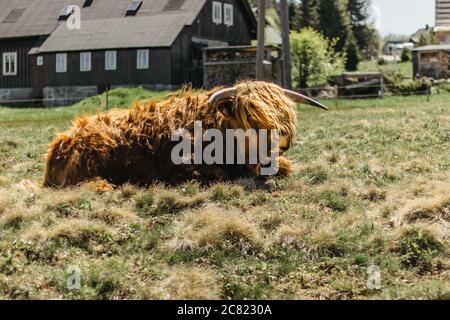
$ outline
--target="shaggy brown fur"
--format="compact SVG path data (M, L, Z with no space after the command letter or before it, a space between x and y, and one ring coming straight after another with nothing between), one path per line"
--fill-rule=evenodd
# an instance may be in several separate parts
M246 129L250 128L279 129L285 140L285 149L289 148L295 135L296 117L294 110L295 103L285 96L281 88L276 85L263 82L247 81L236 84L237 96L220 102L215 106L211 106L208 102L209 97L219 89L205 93L195 94L189 89L185 89L181 95L159 103L155 102L136 103L128 110L114 110L93 116L76 118L71 129L61 134L49 145L46 159L45 186L69 186L96 179L104 179L114 184L121 184L129 182L134 184L145 185L157 180L175 184L188 179L197 179L202 182L220 179L229 179L244 175L259 176L260 165L174 165L171 160L171 150L178 142L171 142L171 136L174 131L181 128L193 131L195 121L202 121L203 129L216 128L221 130L241 128ZM287 175L291 172L291 165L287 159L280 157L280 174Z

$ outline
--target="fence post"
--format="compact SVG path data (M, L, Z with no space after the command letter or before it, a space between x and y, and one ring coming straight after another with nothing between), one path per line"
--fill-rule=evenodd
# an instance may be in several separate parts
M109 86L106 87L105 95L106 95L105 99L106 101L105 100L106 104L106 110L110 109L109 108Z
M384 85L384 81L383 74L381 74L380 77L380 94L381 98L384 98L384 89L385 91Z
M339 86L337 85L335 85L336 98L335 99L335 108L339 107L338 106L339 100Z
M266 0L259 0L258 5L258 15L257 38L257 43L256 66L256 80L263 80L263 66L265 50L265 32L266 20L265 16L266 12Z

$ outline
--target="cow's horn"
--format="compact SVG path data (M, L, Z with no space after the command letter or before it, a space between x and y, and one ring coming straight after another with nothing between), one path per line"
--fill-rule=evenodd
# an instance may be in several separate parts
M308 104L312 106L326 110L328 110L328 108L320 103L304 95L290 90L284 89L283 90L285 94L285 95L295 102L299 103Z
M232 87L233 88L229 88L223 89L217 92L210 97L208 101L210 105L214 105L218 102L228 98L236 95L236 88Z

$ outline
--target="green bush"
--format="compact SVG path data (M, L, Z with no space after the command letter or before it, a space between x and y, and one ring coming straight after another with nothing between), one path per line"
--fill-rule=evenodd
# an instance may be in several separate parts
M383 57L379 57L377 61L377 64L381 66L384 65L388 64L387 63L387 62Z
M401 73L397 72L386 72L384 75L384 81L386 85L386 91L395 94L407 95L412 94L425 94L430 92L432 85L432 81L426 78L414 79L416 80L409 79L405 79Z
M317 31L311 28L306 28L298 32L291 33L291 46L292 64L293 68L292 73L294 80L294 84L301 88L325 85L329 77L334 74L339 74L345 70L345 65L346 59L344 54L337 53L334 49L336 40L330 40Z
M420 270L425 271L429 269L431 265L431 258L438 252L443 250L442 244L436 239L432 233L427 230L414 228L412 228L403 233L399 243L398 250L401 256L401 262L406 267L418 267Z
M412 57L411 51L407 49L403 49L401 55L401 61L403 62L407 62L411 61Z

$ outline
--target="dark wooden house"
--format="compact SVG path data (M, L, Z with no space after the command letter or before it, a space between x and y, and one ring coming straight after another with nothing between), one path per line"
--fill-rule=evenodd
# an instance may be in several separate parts
M436 9L435 26L432 30L438 43L424 46L418 47L413 50L413 74L414 78L428 77L435 79L450 79L450 0L435 0Z
M202 87L202 48L211 46L247 45L255 38L256 22L247 0L38 0L0 0L0 55L2 71L0 78L0 103L15 100L41 100L46 105L58 105L69 104L88 96L103 92L106 88L139 85L154 89L165 89L178 88L184 83L190 82ZM71 23L76 22L78 7L81 19L79 26L71 27Z

